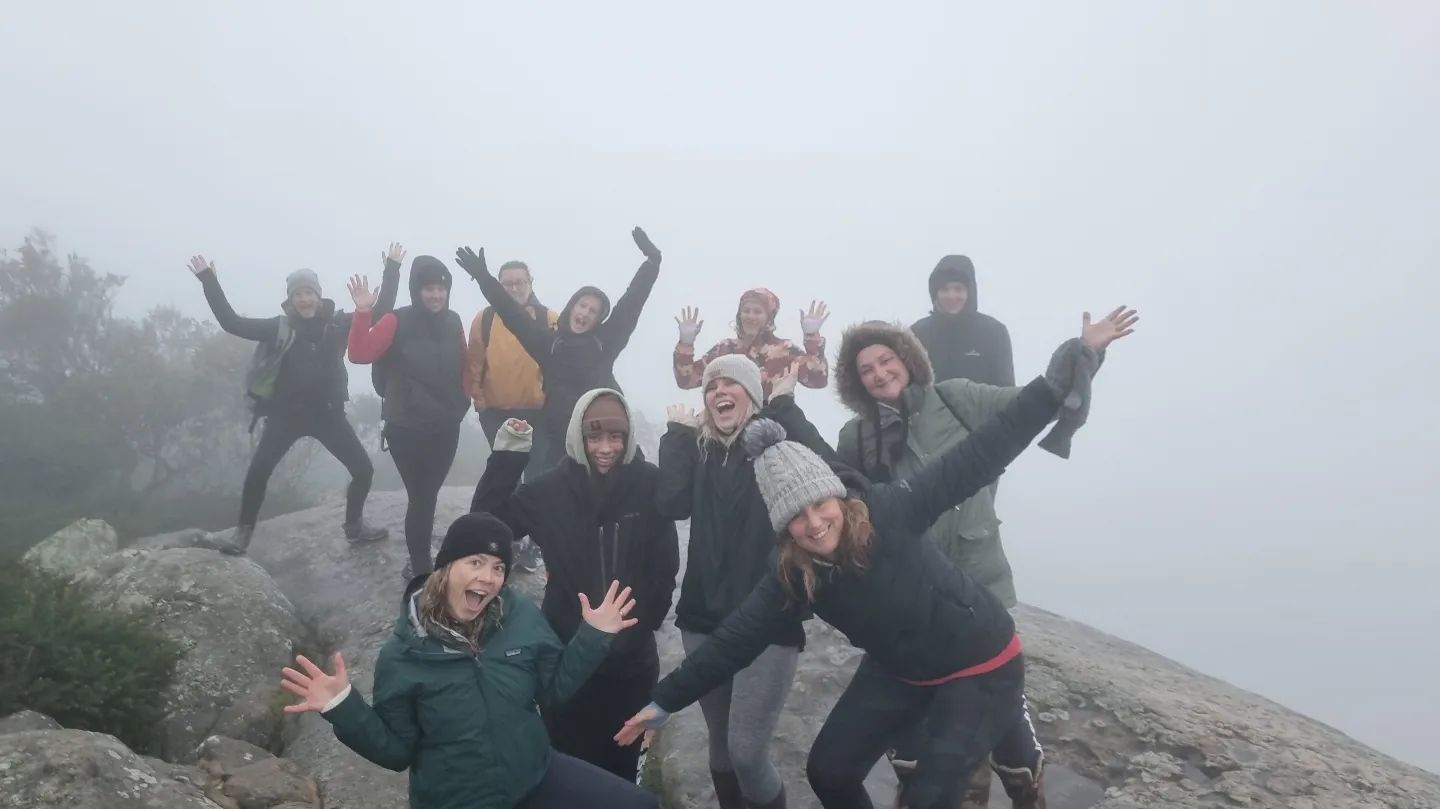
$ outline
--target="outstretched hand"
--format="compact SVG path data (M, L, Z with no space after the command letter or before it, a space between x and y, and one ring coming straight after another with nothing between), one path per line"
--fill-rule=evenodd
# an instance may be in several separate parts
M1121 305L1101 320L1092 324L1090 312L1083 313L1081 340L1089 347L1097 352L1102 352L1113 342L1133 333L1133 328L1139 319L1137 311Z
M783 374L772 379L770 396L772 400L777 397L787 395L793 395L797 385L800 366L804 359L795 359Z
M667 407L667 421L689 427L698 428L700 421L698 414L693 408L682 404L672 404Z
M800 313L803 334L808 337L818 335L825 322L829 319L829 309L824 302L812 301L809 311L802 309Z
M398 243L391 243L388 250L382 253L382 259L385 264L392 263L399 265L403 263L406 252L402 245Z
M489 272L486 264L483 246L478 252L467 246L456 250L456 259L459 266L478 282L483 278L489 277Z
M614 740L622 747L632 746L643 734L644 740L642 749L649 749L656 731L648 726L660 719L659 712L653 707L648 706L626 721L621 730L614 736Z
M360 275L353 275L347 286L357 312L367 312L371 311L378 297L378 291L372 291L369 286L367 277Z
M661 252L654 244L643 230L637 226L632 231L632 236L637 246L647 259L659 263L662 257Z
M685 307L679 317L675 318L678 328L680 342L692 346L703 326L704 321L700 320L698 307Z
M638 624L638 618L627 618L635 606L635 602L631 597L631 588L627 587L620 591L619 581L612 581L604 600L593 609L585 593L581 592L579 598L583 620L597 630L611 635Z
M342 655L338 651L333 658L335 673L329 676L302 654L295 659L303 672L289 667L283 668L281 686L301 698L301 702L284 707L284 712L292 714L321 711L350 685Z
M200 255L195 255L190 260L188 266L191 272L197 276L206 271L215 272L215 265Z

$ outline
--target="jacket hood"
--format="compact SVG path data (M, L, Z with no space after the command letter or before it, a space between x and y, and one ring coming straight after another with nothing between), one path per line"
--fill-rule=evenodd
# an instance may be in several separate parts
M972 314L978 311L978 292L974 265L969 257L962 255L947 255L940 260L930 274L928 283L931 303L934 308L938 290L943 284L958 281L966 284L968 291L967 301L961 314Z
M586 454L582 426L584 414L594 400L603 395L613 396L621 402L631 426L631 432L627 439L625 452L621 464L629 464L635 459L638 445L635 435L635 416L630 404L623 394L616 390L605 388L599 388L587 392L579 398L573 410L567 431L565 448L567 456L585 469L587 474L592 471Z
M734 323L737 335L743 336L743 331L740 320L740 311L747 302L754 301L761 303L767 309L768 319L767 326L762 329L761 336L773 335L777 316L780 308L780 301L777 295L767 288L758 287L747 291L742 294L738 304Z
M443 284L448 294L452 287L452 276L445 264L435 257L428 255L418 255L413 261L408 280L408 285L412 304L417 308L423 308L420 297L420 291L424 286L435 283ZM450 309L447 300L446 309Z
M570 318L572 310L580 298L589 295L597 296L601 302L601 311L595 328L597 328L607 320L611 311L611 302L608 296L599 288L592 286L584 286L577 290L571 297L565 306L560 315L557 327L561 332L570 333ZM592 329L589 333L593 333L595 329Z
M869 413L876 402L866 390L857 370L857 355L865 348L879 344L887 346L896 352L910 374L910 385L927 386L933 384L934 376L932 366L925 348L910 330L898 324L879 321L868 321L850 327L844 332L834 371L838 395L842 403L859 416Z

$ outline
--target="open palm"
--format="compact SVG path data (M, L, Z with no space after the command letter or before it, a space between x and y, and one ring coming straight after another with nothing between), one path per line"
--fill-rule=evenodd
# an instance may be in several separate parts
M302 671L287 667L282 669L283 678L281 686L302 699L299 703L285 706L283 711L293 714L321 711L350 685L342 654L337 652L333 659L335 674L329 675L304 656L297 656L296 660Z

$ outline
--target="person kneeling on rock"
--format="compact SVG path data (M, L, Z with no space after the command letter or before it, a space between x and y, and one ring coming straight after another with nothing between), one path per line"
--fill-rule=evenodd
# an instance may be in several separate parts
M630 590L613 581L601 602L593 608L584 594L578 596L583 623L568 644L561 644L532 600L504 586L512 558L512 531L490 514L474 513L461 516L448 529L430 575L416 577L407 587L395 631L382 647L374 671L373 703L369 704L349 684L343 659L338 652L330 675L303 656L297 658L298 669L284 668L282 686L302 700L285 708L286 713L320 712L342 743L372 762L395 771L409 770L409 805L414 809L544 809L590 805L639 809L659 809L655 798L640 788L587 763L552 751L538 709L558 705L570 698L604 660L616 634L635 624Z
M1023 707L1024 661L1014 622L997 597L953 564L923 535L938 518L994 481L1060 411L1070 394L1087 389L1084 357L1075 356L1070 367L1031 382L1001 412L915 474L891 483L870 484L857 474L846 483L814 451L786 439L784 427L762 418L747 427L742 439L779 542L778 559L750 595L681 666L656 685L652 704L630 719L615 737L620 744L631 743L741 670L766 649L778 625L813 612L840 631L866 655L817 737L806 762L808 780L825 809L872 806L863 780L894 741L916 727L924 727L914 775L902 796L908 809L949 809L956 804L964 782L987 756L1003 767L1039 769L1034 746L1021 743L1029 734ZM1015 806L1044 807L1038 782L1032 794Z

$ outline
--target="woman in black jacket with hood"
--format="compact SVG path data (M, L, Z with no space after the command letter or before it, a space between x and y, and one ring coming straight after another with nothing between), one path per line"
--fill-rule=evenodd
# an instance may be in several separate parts
M411 305L386 312L398 286L399 261L387 256L380 295L376 296L362 277L352 279L350 290L356 306L349 337L349 355L351 362L376 364L373 380L382 400L382 449L388 447L408 493L405 533L410 560L403 573L406 580L430 572L433 523L438 494L452 464L458 444L460 424L469 407L465 331L459 316L447 306L453 278L442 261L426 254L413 259L409 280Z
M594 286L585 286L575 292L561 313L556 330L530 316L508 294L486 266L483 247L477 252L468 247L457 250L457 262L479 285L482 292L506 326L541 368L545 397L540 428L545 433L537 443L544 456L537 460L540 469L547 469L563 457L566 429L576 402L588 391L603 388L621 390L614 377L614 364L627 345L657 278L662 255L641 228L636 227L631 234L645 258L622 297L611 307L609 296Z
M806 769L811 785L825 809L868 809L873 806L862 781L895 740L923 727L915 773L901 796L909 809L951 809L969 775L990 755L997 766L1036 774L1025 794L1010 793L1017 809L1043 808L1038 754L1025 729L1023 656L1013 620L997 597L954 565L923 535L938 517L994 481L1056 415L1068 395L1088 389L1079 359L1051 376L1030 382L1005 409L907 480L872 485L848 471L843 482L816 453L786 438L784 427L763 419L747 428L744 438L779 546L773 567L741 606L681 666L656 685L653 704L631 719L615 738L623 744L656 727L744 667L764 650L776 628L813 612L847 636L866 656L813 743ZM1125 336L1117 327L1104 342Z
M547 559L547 575L542 610L559 639L567 642L580 626L579 595L602 599L612 581L621 581L631 588L639 624L619 633L599 669L566 704L547 709L545 719L555 748L634 783L638 774L639 746L619 747L612 741L613 728L647 704L658 677L659 661L655 637L671 606L680 563L675 523L659 514L654 506L658 469L638 456L629 405L617 391L597 388L581 397L568 424L565 460L518 486L531 443L530 426L514 419L501 427L471 508L473 512L489 512L507 523L516 537L530 535Z

